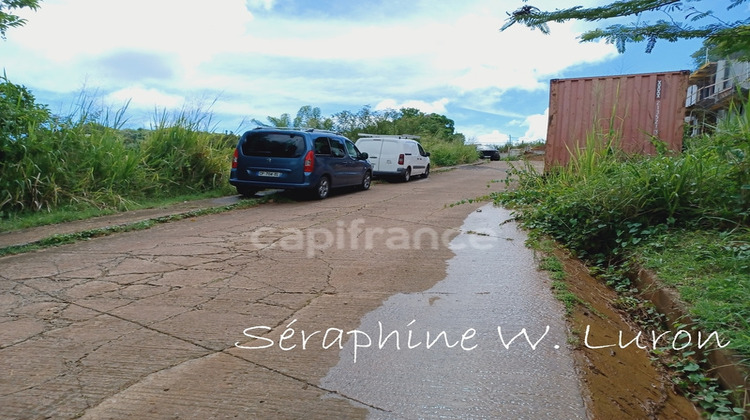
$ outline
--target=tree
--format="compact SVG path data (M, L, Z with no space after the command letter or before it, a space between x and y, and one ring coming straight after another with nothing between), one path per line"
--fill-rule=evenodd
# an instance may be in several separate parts
M37 11L39 0L0 0L0 36L2 39L6 39L6 30L9 28L23 26L26 22L26 20L14 15L16 9L29 8Z
M29 130L33 130L48 122L51 116L46 106L37 104L33 95L26 87L11 83L4 74L0 79L0 153L12 144L28 136Z
M413 134L429 136L440 140L449 141L457 140L454 136L454 121L443 115L433 113L427 114L415 108L401 108L401 117L394 121L394 125L398 134Z
M691 54L695 68L699 68L707 62L714 62L720 60L724 58L735 58L733 57L725 57L719 56L716 52L716 46L707 39L703 41L702 47Z
M707 39L716 49L715 53L723 57L739 53L750 58L750 19L746 18L730 22L726 22L720 19L710 10L702 11L688 3L699 3L708 4L709 0L617 0L604 6L587 8L579 6L551 11L543 11L536 7L527 4L508 14L508 18L501 31L517 23L549 33L549 22L564 22L570 20L597 21L633 16L637 17L635 22L624 24L619 23L585 32L580 37L581 41L591 41L602 39L615 45L620 53L625 52L625 45L630 42L646 42L646 52L651 53L657 40L676 41L680 39ZM710 0L712 6L721 1L728 4L726 10L730 10L749 0ZM656 11L665 17L654 21L645 20L647 14L654 14ZM699 26L692 26L700 22Z
M355 113L348 111L342 111L333 115L332 118L334 123L333 130L340 132L348 138L353 139L357 137L359 133L384 134L398 134L394 127L394 122L402 117L400 112L392 109L388 109L376 111L372 110L371 105L365 105L360 110Z
M320 108L306 105L299 109L296 117L293 122L294 127L314 128L315 129L332 130L334 124L332 118L323 118L321 112Z
M330 118L322 118L320 107L313 107L306 105L299 109L294 120L288 113L284 113L277 117L267 116L270 126L282 128L310 128L317 129L332 130L334 126L334 121ZM252 122L260 126L269 126L269 124L264 123L256 119L252 119Z

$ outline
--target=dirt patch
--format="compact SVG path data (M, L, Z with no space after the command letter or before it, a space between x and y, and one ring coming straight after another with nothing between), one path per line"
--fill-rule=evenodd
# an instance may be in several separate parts
M651 361L649 352L632 345L622 349L619 345L620 334L625 345L637 336L638 328L627 321L626 316L611 304L618 297L615 292L590 275L588 269L579 261L559 250L554 255L563 263L567 278L568 289L582 300L583 305L577 305L569 318L572 340L576 341L575 359L583 382L588 389L587 402L592 418L601 419L633 418L652 419L700 419L701 415L692 402L677 392L666 372ZM612 344L618 344L610 347L594 348Z

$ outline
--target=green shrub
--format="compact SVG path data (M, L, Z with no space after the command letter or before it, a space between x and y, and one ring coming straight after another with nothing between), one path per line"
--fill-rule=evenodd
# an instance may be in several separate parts
M165 110L158 119L151 132L141 144L141 150L146 168L153 174L154 181L151 188L157 192L169 191L176 189L182 191L202 191L226 186L232 150L224 136L211 133L207 129L201 130L201 126L206 122L206 117L197 112L190 114L184 111L179 114L171 121Z
M651 157L623 156L610 150L608 138L589 139L587 148L581 154L573 157L569 165L543 174L527 171L514 171L522 187L512 192L497 195L497 201L507 205L518 207L517 212L528 227L538 228L585 256L602 258L608 255L617 255L623 250L638 243L650 235L673 226L700 228L717 228L748 223L750 203L747 196L747 160L750 137L747 132L738 131L736 125L726 127L719 135L691 140L686 151L678 155L663 154ZM731 146L711 141L717 136L725 135L732 139Z
M123 130L125 107L113 113L108 110L95 110L93 103L82 93L74 111L67 117L51 116L44 107L36 105L32 96L25 89L5 81L0 87L0 107L3 112L0 122L0 217L23 212L50 211L59 207L127 208L134 200L216 190L231 192L226 179L236 136L211 133L203 129L209 118L199 111L180 114L171 122L164 111L152 130Z
M451 166L461 164L474 162L478 160L478 154L475 146L465 144L462 142L451 142L436 140L429 138L423 138L420 141L426 151L430 153L430 159L433 166Z

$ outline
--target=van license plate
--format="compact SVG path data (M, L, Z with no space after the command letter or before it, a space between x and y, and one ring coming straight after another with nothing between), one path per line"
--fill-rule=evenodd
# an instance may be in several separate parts
M280 172L260 171L258 172L258 176L269 177L281 177L282 174Z

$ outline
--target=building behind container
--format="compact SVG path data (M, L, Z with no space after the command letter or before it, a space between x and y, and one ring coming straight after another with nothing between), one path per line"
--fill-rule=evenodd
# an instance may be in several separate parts
M547 169L568 163L572 153L578 153L595 139L600 145L612 139L612 145L630 154L655 154L654 138L658 138L669 150L680 151L682 147L683 128L689 71L565 79L552 79L550 85L550 102L548 128L545 152L545 165Z

